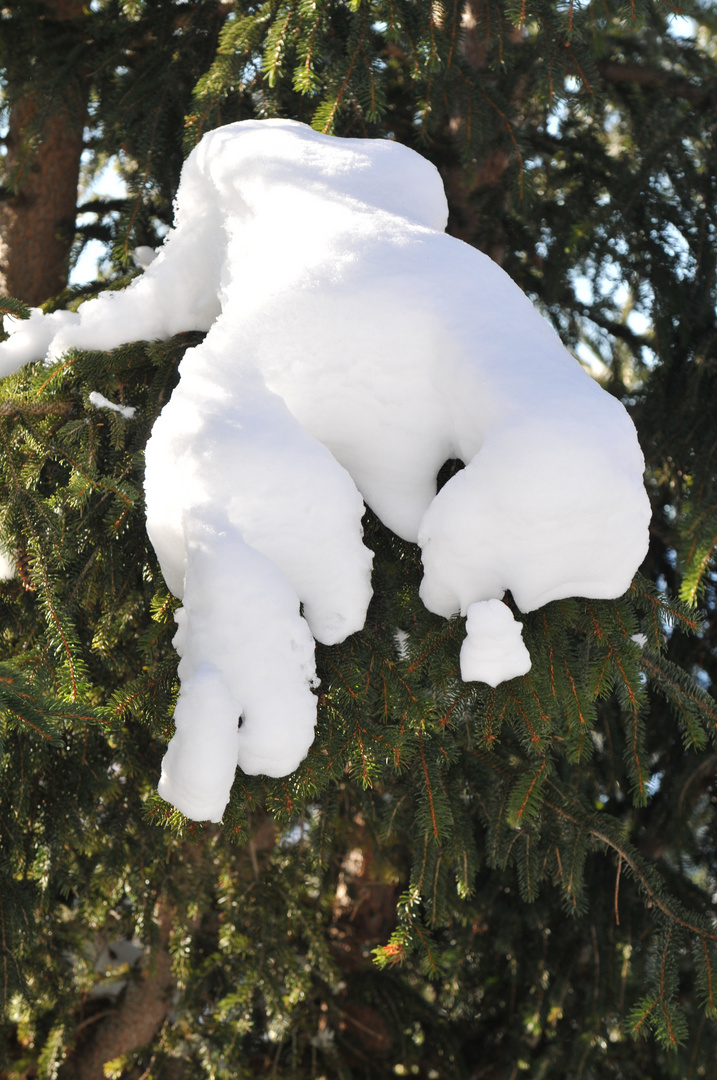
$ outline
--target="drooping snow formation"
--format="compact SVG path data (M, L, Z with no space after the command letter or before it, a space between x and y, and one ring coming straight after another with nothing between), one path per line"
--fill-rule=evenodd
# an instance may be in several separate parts
M147 526L170 590L183 599L175 645L181 657L176 732L165 759L159 792L192 819L221 818L237 763L247 772L281 776L296 768L312 743L316 713L313 639L334 644L363 626L370 595L371 554L362 543L361 520L364 500L395 533L422 546L425 574L420 593L428 609L444 616L469 613L468 636L462 656L464 678L496 682L528 670L529 658L508 608L495 604L509 589L522 612L567 596L616 597L626 589L646 550L649 508L642 482L643 461L633 426L622 406L588 377L515 284L482 253L444 234L447 206L438 172L420 156L393 141L347 140L321 135L294 121L272 120L235 123L208 133L184 164L173 228L154 262L128 288L84 303L78 313L33 314L0 348L0 374L43 356L56 357L71 347L102 349L193 329L209 331L203 343L185 353L179 385L155 425L146 453ZM467 465L436 494L436 473L448 458L460 458Z
M530 656L522 638L521 624L515 620L509 608L496 598L472 603L467 609L466 636L461 648L460 660L462 677L467 681L483 681L494 687L504 681L527 673L531 666Z

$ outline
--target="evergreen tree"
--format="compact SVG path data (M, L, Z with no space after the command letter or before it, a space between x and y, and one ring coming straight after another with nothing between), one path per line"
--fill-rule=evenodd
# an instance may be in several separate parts
M366 512L367 545L374 550L374 597L364 631L316 654L321 682L316 742L298 772L280 781L238 774L222 826L189 823L154 793L177 692L174 608L143 526L143 448L195 333L30 366L3 381L0 393L0 528L15 574L0 584L0 1077L50 1078L353 1077L646 1079L717 1076L715 895L717 706L711 692L717 661L717 470L715 9L697 3L679 20L667 4L438 2L95 0L89 5L7 0L0 17L6 117L6 168L0 213L7 312L23 318L28 301L52 310L129 281L134 246L158 243L169 222L183 156L208 129L230 120L281 115L345 136L393 136L439 165L451 199L451 230L499 260L634 417L645 453L654 512L649 555L626 595L614 601L557 601L523 618L532 671L495 689L457 676L464 622L433 617L419 602L420 556ZM117 156L128 197L79 203L82 225L59 234L51 276L23 283L60 172L76 188L79 156L61 145L82 130L86 176ZM110 245L113 269L91 287L65 287L67 264L92 236ZM135 420L90 405L92 390L139 408Z

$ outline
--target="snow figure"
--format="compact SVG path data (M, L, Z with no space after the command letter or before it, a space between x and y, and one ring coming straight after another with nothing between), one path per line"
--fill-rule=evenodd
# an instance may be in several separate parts
M483 681L494 687L505 680L528 673L531 666L530 656L522 638L521 626L514 618L509 608L499 600L492 599L471 604L467 610L466 637L461 648L460 663L462 676L465 681Z
M290 120L236 122L207 134L185 163L177 197L175 225L157 256L128 288L84 303L78 313L34 314L0 348L0 373L71 348L108 349L133 340L163 338L186 330L207 330L206 339L183 357L180 382L153 429L146 453L147 526L169 588L183 600L175 643L181 658L176 730L164 762L159 792L192 819L221 819L237 763L247 772L283 776L296 768L312 743L316 714L314 640L335 644L363 626L370 595L371 554L362 543L361 519L364 500L392 531L421 545L425 570L420 594L428 609L445 617L469 613L468 638L462 653L463 677L495 683L527 671L529 658L503 596L508 589L522 612L566 596L616 597L626 590L646 551L649 511L635 430L622 405L592 381L515 284L482 253L445 234L447 204L438 172L424 158L393 141L331 138ZM436 475L447 458L466 464L436 495Z

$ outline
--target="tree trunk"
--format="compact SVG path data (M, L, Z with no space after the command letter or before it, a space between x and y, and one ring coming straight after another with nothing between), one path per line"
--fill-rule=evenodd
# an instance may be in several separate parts
M490 151L470 168L456 164L442 167L441 172L451 213L447 231L453 236L477 247L499 265L503 265L505 254L505 236L500 214L496 215L496 201L501 208L505 206L507 199L505 175L510 163L509 153L503 148L499 147ZM463 34L460 46L464 59L477 71L485 71L487 63L487 45L484 26L481 22L483 0L465 0L462 13ZM457 137L466 118L457 111L449 119L449 130ZM522 32L515 29L514 38L519 39Z
M5 182L12 181L13 193L0 200L0 291L35 305L60 292L67 282L69 255L75 232L77 192L86 108L84 94L75 86L67 90L64 98L43 125L41 143L36 150L29 149L26 135L39 112L35 94L29 92L15 100L11 110L5 165ZM83 0L48 0L46 7L51 18L61 21L82 15Z
M139 976L130 983L116 1009L100 1023L90 1040L77 1048L62 1074L75 1080L105 1080L104 1064L151 1043L162 1025L171 1006L171 997L176 985L169 948L169 942L174 910L165 902L160 902L158 914L159 938L156 950Z

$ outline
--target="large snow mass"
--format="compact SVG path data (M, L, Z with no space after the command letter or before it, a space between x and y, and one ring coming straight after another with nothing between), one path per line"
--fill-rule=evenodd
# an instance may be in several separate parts
M170 590L183 600L176 638L181 685L174 736L165 758L159 792L192 819L221 819L237 764L246 772L282 776L297 768L312 742L316 717L314 642L337 643L363 626L371 591L371 554L361 542L364 501L397 535L421 545L425 572L420 594L427 608L441 615L468 614L467 638L461 656L464 678L496 683L527 671L530 659L508 607L497 603L508 589L522 612L570 595L611 598L625 591L646 550L649 511L636 432L623 407L588 376L516 285L482 253L444 234L448 210L439 174L423 157L392 141L335 139L288 120L234 123L207 134L183 166L174 226L157 257L125 291L104 294L73 313L35 314L0 345L0 374L46 355L52 360L70 348L110 349L131 340L164 338L189 329L209 331L202 344L185 353L178 386L154 427L146 452L147 526ZM451 457L467 465L436 494L437 472Z

